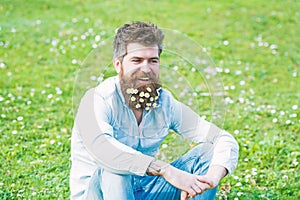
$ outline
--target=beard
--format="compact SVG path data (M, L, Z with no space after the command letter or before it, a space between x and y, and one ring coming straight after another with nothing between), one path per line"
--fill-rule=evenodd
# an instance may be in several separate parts
M120 75L120 84L122 93L125 100L125 101L129 107L130 108L134 110L151 110L158 106L158 102L160 94L161 86L159 79L152 72L148 73L140 72L133 73L130 77L126 76L124 76L122 68L119 77ZM139 82L140 77L141 78L147 78L149 79L148 83L144 84Z

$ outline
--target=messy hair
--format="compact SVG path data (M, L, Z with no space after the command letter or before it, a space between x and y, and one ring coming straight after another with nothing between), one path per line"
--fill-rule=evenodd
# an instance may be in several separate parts
M134 22L130 24L125 24L117 30L117 32L114 39L114 58L116 59L123 60L123 57L126 55L127 51L127 45L130 43L138 43L144 46L148 46L157 45L159 50L159 55L161 54L162 50L162 42L164 38L164 35L161 29L160 29L155 25L151 23L139 22Z

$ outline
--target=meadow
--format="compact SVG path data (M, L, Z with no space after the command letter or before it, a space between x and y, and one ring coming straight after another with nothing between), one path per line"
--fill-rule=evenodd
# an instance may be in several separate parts
M77 77L91 51L101 47L102 42L112 37L116 29L125 23L136 21L152 21L160 27L179 31L200 45L213 62L224 91L222 106L225 112L221 126L234 135L240 146L239 165L231 175L222 180L217 198L233 200L246 199L300 199L300 47L300 2L296 0L272 0L268 1L252 0L247 1L229 0L208 1L203 0L135 1L126 0L104 1L89 0L85 1L74 0L64 1L36 0L1 0L0 5L0 142L1 149L0 163L0 199L69 199L70 142L71 132L75 112L73 100ZM168 160L174 159L176 149L182 148L182 140L172 135L162 146L161 150ZM199 108L200 116L210 109L206 96L185 95L186 100L198 98L203 107ZM190 76L190 70L180 72L186 77ZM193 82L197 83L197 79L189 79Z

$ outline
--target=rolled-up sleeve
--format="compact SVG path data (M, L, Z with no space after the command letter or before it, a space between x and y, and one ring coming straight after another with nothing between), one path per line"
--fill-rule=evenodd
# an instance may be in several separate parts
M220 165L224 167L228 170L228 173L231 173L237 165L238 161L238 155L239 147L237 142L232 135L213 124L200 117L199 115L183 104L179 102L175 103L173 116L175 116L174 121L174 130L188 139L196 143L207 142L212 144L213 150L213 156L210 165Z
M143 154L121 143L114 138L113 137L113 128L110 123L110 118L111 116L109 108L104 100L94 89L90 89L82 99L75 118L75 126L84 146L91 156L92 156L99 167L103 168L114 173L123 174L129 174L144 175L149 165L154 159L153 157Z

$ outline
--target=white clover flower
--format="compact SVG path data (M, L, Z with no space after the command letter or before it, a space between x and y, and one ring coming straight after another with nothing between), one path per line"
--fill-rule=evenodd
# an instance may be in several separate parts
M298 105L293 105L292 108L293 110L297 110L298 109Z
M62 90L60 88L56 87L56 94L62 94Z
M149 99L150 95L149 93L145 93L144 95L147 99L148 97Z
M238 192L237 195L239 196L243 195L243 192Z
M4 69L5 68L5 64L2 62L0 62L0 68Z
M293 165L297 166L299 163L295 158L292 163L293 163Z
M235 186L240 187L238 186L242 186L242 184L243 183L239 182L238 183L237 182Z
M157 103L154 103L152 104L153 108L157 107Z
M286 175L285 175L281 178L286 179L290 178Z
M224 43L223 44L226 46L230 43L228 42L230 41L226 40L222 42Z
M151 108L148 107L146 107L145 110L147 111Z
M151 107L152 104L150 103L146 103L146 104L147 107Z
M242 86L245 85L246 82L243 80L241 80L239 84Z
M138 100L142 103L145 101L143 100L145 99L141 98Z
M96 42L100 41L101 37L100 35L96 35L95 38L95 39Z
M152 97L150 97L150 101L153 102L154 100L154 98Z
M135 106L137 109L141 107L141 105L140 104L136 104L136 106Z

